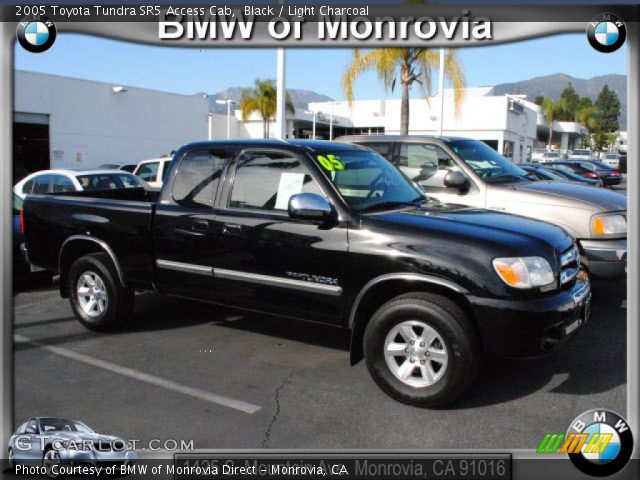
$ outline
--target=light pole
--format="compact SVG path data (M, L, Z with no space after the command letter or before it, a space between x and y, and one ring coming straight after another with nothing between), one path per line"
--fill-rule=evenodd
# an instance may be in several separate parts
M333 139L333 120L334 106L334 102L333 102L329 105L331 106L330 123L330 136L329 140L332 141Z
M443 126L444 104L444 87L445 83L444 79L445 63L445 52L444 48L441 48L440 51L439 75L440 105L439 104L440 109L438 129L438 136L443 136Z
M218 104L226 104L227 108L227 139L230 139L230 123L231 109L231 105L235 105L237 103L233 100L225 99L227 100L216 100L217 105ZM210 128L210 136L211 134L211 126ZM210 116L210 120L211 122L211 118Z
M312 139L315 140L316 138L316 115L317 113L318 112L306 110L305 113L313 116L312 125Z

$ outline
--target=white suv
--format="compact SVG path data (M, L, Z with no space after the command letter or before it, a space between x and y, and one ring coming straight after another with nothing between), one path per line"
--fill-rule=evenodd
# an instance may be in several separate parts
M133 173L138 176L152 187L157 188L161 187L169 167L172 157L168 156L157 158L142 161L138 164Z

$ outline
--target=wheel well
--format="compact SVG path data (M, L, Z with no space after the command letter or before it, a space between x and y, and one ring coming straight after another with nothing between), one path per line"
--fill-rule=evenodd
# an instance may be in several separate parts
M63 249L60 254L59 263L59 271L60 279L59 283L60 287L60 293L63 298L68 298L67 285L67 276L72 264L79 258L86 255L94 253L109 253L99 244L93 241L84 239L76 239L63 246Z
M470 304L464 295L444 286L421 281L412 281L400 279L395 279L382 282L375 285L368 290L358 305L351 328L350 361L352 366L363 358L363 347L362 343L365 329L370 319L379 307L388 301L398 296L413 292L426 292L441 295L455 302L464 311L475 326L477 321Z

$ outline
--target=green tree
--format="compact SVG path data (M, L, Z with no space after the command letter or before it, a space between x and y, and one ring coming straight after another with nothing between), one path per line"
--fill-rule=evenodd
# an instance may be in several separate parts
M580 98L570 82L561 93L560 98L563 102L563 107L559 113L558 111L558 120L565 121L572 121L574 120Z
M549 130L548 145L550 147L552 142L553 126L554 121L557 119L559 112L561 112L564 107L565 109L565 104L562 99L555 101L549 97L544 97L541 107L543 113L546 119L546 123Z
M598 130L599 116L599 112L597 108L593 106L587 105L576 111L575 120L587 129L587 134L586 139L583 139L583 145L592 148L592 135Z
M243 90L239 104L242 116L242 120L246 123L249 117L254 113L258 113L263 123L263 138L269 138L269 122L275 118L277 107L277 91L275 81L270 79L266 80L256 79L253 88L248 88ZM287 91L285 101L285 107L287 112L295 113L295 108Z
M619 130L619 123L618 118L620 114L620 101L617 94L614 91L610 90L606 83L595 101L595 105L598 109L600 113L600 123L599 121L600 130L605 133L611 133Z
M409 104L410 90L414 83L420 84L427 96L431 91L432 69L439 67L439 51L422 48L384 48L362 52L358 49L354 49L352 61L347 67L342 78L342 86L345 96L351 105L354 100L353 88L357 79L364 73L370 71L375 72L388 91L394 91L396 84L400 83L401 91L400 134L408 134L409 128ZM445 59L445 78L453 84L455 109L457 115L460 113L466 82L463 70L455 50L448 48Z
M543 95L539 95L535 97L534 103L539 106L542 106L543 103L545 98Z

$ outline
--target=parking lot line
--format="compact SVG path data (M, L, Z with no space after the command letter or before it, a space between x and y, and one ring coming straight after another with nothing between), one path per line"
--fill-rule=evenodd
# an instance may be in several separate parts
M14 335L15 342L20 343L29 343L54 354L60 356L86 364L127 377L199 399L249 414L253 414L260 410L262 407L243 401L234 399L188 386L169 380L126 367L102 360L64 348L47 345L35 340L19 335Z

